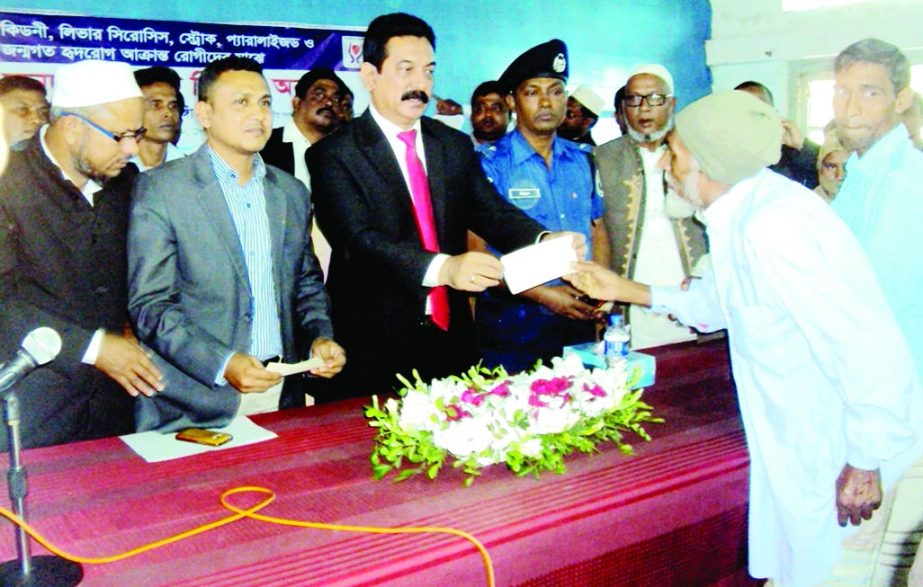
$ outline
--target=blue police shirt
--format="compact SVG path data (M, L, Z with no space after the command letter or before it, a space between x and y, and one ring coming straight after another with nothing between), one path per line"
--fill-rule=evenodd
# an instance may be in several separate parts
M552 166L548 169L542 156L538 154L517 129L507 134L495 143L480 145L477 150L481 156L482 169L500 195L552 231L571 231L583 233L587 239L588 251L591 247L591 221L603 216L603 200L598 196L589 157L592 150L592 146L555 138L552 148Z
M492 144L482 144L477 149L484 172L501 196L552 231L572 231L584 234L590 256L592 247L591 222L603 215L603 199L596 193L594 173L590 161L591 146L555 138L552 147L552 163L550 168L517 129ZM547 359L560 354L562 346L592 340L594 328L592 323L572 320L556 315L542 305L497 291L489 290L478 299L476 315L479 344L485 363L490 366L503 365L512 372L530 367L539 358Z

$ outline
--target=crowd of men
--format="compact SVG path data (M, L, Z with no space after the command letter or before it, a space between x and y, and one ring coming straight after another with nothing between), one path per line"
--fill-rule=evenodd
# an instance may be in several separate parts
M636 349L690 340L702 333L726 329L751 458L750 573L784 587L866 580L887 583L909 568L923 525L919 488L923 475L923 307L914 299L923 288L918 222L923 213L923 155L914 147L913 112L920 102L909 87L909 64L898 48L872 38L847 47L835 60L834 120L819 146L776 113L770 89L752 80L678 110L672 73L659 64L638 64L612 102L623 136L596 147L590 132L604 110L604 100L584 85L567 95L570 62L565 42L555 39L523 51L496 81L482 82L471 95L471 137L424 116L434 93L436 37L427 22L399 12L378 17L367 28L360 76L371 106L354 119L352 92L332 69L312 69L296 85L290 122L273 129L270 89L258 63L235 55L209 63L198 77L194 112L207 140L188 157L176 150L185 105L176 73L160 66L134 71L124 62L83 61L59 67L50 106L40 82L16 75L0 79L4 142L13 148L0 184L0 350L6 357L37 326L53 326L65 341L59 358L20 383L25 446L39 446L138 431L224 425L237 416L392 390L396 375L417 370L424 379L459 373L480 360L516 372L560 353L563 346L593 340L613 300L627 317ZM513 296L504 286L500 254L550 238L567 238L581 260L571 275ZM283 377L266 365L311 358L319 359L308 377ZM881 555L884 534L900 536L903 555Z

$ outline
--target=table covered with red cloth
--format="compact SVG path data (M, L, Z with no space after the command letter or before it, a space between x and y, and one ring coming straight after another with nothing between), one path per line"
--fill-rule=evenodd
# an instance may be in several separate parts
M277 433L279 438L258 444L155 464L146 463L116 438L26 451L23 458L29 474L29 521L59 547L81 556L107 556L228 515L217 499L224 490L243 485L265 486L278 497L262 514L294 519L366 526L447 526L470 532L486 546L493 560L498 585L746 585L747 453L732 386L724 341L676 345L657 351L657 382L643 396L667 422L647 425L653 442L632 439L637 455L628 457L608 445L598 454L571 456L566 474L517 478L501 465L490 467L466 489L462 472L446 467L434 481L418 476L401 483L372 480L369 460L374 434L362 415L363 399L253 417L257 423ZM372 535L277 526L246 519L175 544L116 563L85 566L84 585L207 585L211 587L255 585L361 585L464 586L485 584L485 573L479 552L466 540L446 535ZM15 558L12 525L0 527L0 559ZM257 496L236 496L234 503L253 503Z

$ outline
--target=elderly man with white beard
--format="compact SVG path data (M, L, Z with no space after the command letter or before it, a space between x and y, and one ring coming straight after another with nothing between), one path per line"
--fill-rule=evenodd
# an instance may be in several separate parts
M675 190L702 211L711 247L712 269L700 279L689 280L687 287L652 287L628 280L601 266L581 261L569 281L592 297L635 304L670 314L700 331L728 330L731 359L751 459L749 525L749 574L783 587L837 585L855 569L854 559L875 560L882 528L890 513L891 496L905 468L923 453L923 397L907 344L886 301L872 269L854 235L826 204L802 186L764 168L778 161L782 128L778 113L747 93L735 91L705 97L679 113L661 164Z
M665 138L673 126L676 101L672 76L663 66L655 64L637 66L629 75L621 103L628 134L595 148L594 153L601 193L605 206L604 222L610 243L610 267L620 275L655 285L672 284L692 274L706 251L703 226L693 217L694 209L667 187L663 170L657 165L666 147ZM647 348L693 339L696 335L666 316L649 313L638 307L630 307L625 312L632 329L632 347Z

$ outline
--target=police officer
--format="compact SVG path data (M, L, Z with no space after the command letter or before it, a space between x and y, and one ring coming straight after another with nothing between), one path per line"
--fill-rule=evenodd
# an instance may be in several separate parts
M553 231L563 230L579 232L586 236L592 258L598 262L608 264L608 238L602 222L603 202L596 192L590 156L592 147L557 138L556 131L565 117L567 96L565 89L568 72L566 44L559 40L552 40L528 50L513 61L499 79L509 109L516 112L516 129L496 142L478 147L483 169L501 196ZM477 299L476 320L480 350L487 366L504 365L510 373L528 368L539 358L546 360L560 354L563 346L594 340L597 314L593 304L567 283L555 281L513 296L494 287Z

